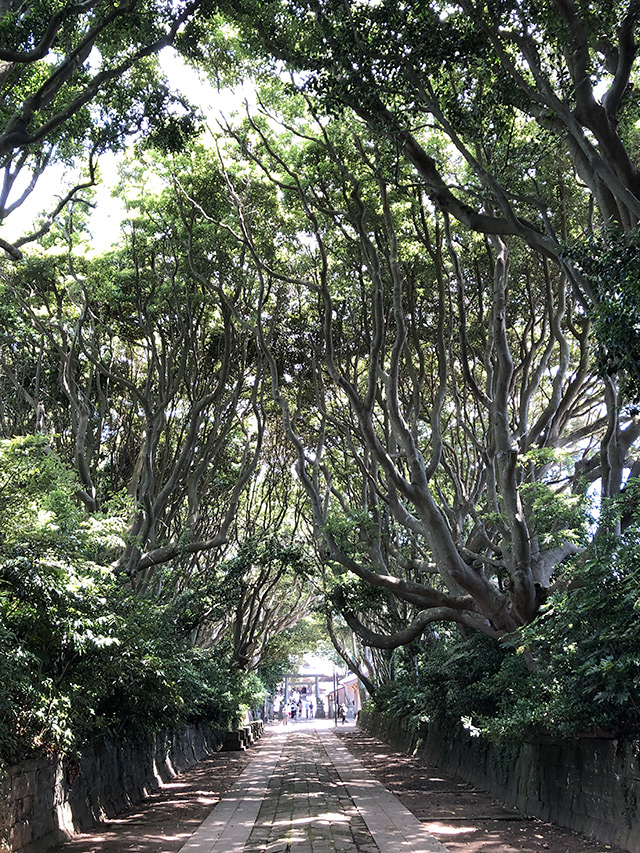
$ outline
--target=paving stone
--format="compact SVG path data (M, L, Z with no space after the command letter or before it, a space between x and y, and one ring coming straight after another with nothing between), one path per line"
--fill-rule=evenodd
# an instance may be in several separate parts
M214 809L209 817L182 848L180 853L403 853L446 853L446 848L439 844L399 802L397 798L370 777L366 770L341 746L327 723L316 721L272 731L273 748L263 751L251 763L231 790Z

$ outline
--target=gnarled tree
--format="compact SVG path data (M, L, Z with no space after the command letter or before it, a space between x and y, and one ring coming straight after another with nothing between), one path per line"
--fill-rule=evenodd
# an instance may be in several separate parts
M254 262L262 282L260 341L270 363L273 391L298 458L297 470L309 496L325 560L388 594L387 612L392 613L394 598L413 606L402 629L390 635L368 629L345 598L335 597L349 623L368 644L391 648L420 636L433 621L452 621L500 639L533 619L546 595L555 566L585 542L584 517L571 490L574 463L581 461L586 472L612 429L603 409L604 390L589 363L589 321L577 302L565 270L507 237L473 238L432 207L391 148L345 131L341 123L287 124L287 133L299 141L286 157L265 123L252 119L236 136L244 155L254 158L287 200L288 214L295 203L307 223L296 256L281 246L264 255L264 234L244 205L242 184L230 182L238 213L238 236ZM296 336L308 352L306 363L282 366L276 353L282 326L282 292L303 319ZM632 416L615 424L617 446L630 447L638 431Z
M188 266L183 245L188 238L178 219L162 219L162 204L132 220L125 247L93 262L70 253L56 258L35 258L15 269L5 269L6 294L18 302L43 346L34 346L33 334L27 327L24 338L10 343L8 329L2 354L17 406L34 431L45 431L62 454L73 462L82 487L77 495L91 514L120 502L120 510L130 514L121 551L114 555L118 567L138 584L152 576L156 566L178 559L185 562L203 552L224 549L243 492L258 463L263 431L261 358L228 309L224 288L232 289L238 314L246 297L241 276L225 276L223 247L217 255L215 236L209 231L208 278L195 279Z
M506 241L514 237L548 260L567 277L579 306L598 321L610 429L604 434L601 454L603 499L617 494L623 483L621 460L625 457L630 432L622 436L615 419L626 398L619 396L616 375L620 371L634 399L640 392L636 370L638 341L626 322L627 302L638 303L634 282L640 195L636 150L638 108L633 86L637 73L639 6L634 0L613 5L605 1L587 4L566 0L479 3L474 0L361 3L356 0L295 0L254 3L249 0L225 10L240 23L248 41L285 61L296 74L296 84L333 112L357 115L411 167L412 174L434 206L473 232ZM587 252L603 248L589 237L622 233L625 249L610 259L618 273L602 275L602 265L579 262L587 239ZM431 133L435 130L446 143L433 146ZM555 173L548 168L549 154L558 158ZM619 356L625 350L634 357Z

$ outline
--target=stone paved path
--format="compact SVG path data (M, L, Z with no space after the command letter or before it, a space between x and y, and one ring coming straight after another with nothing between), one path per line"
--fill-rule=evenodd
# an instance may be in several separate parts
M374 843L363 819L358 812L343 785L335 766L328 756L316 732L309 730L296 729L290 732L282 751L280 761L272 776L255 824L245 847L246 853L257 853L287 849L287 845L301 852L330 853L337 850L346 853L378 853L379 848Z
M448 853L445 849L400 802L365 770L338 741L329 724L315 721L311 724L301 723L281 728L272 735L268 748L264 748L248 766L232 788L182 848L181 853L358 853Z
M265 737L247 752L218 753L164 786L146 801L56 848L57 853L282 853L458 853L625 853L549 824L530 819L484 793L392 749L351 725L334 727L331 723L317 722L269 726Z

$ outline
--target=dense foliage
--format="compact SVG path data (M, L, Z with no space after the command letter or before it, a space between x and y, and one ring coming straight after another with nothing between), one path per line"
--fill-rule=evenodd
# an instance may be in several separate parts
M6 2L0 10L1 169L0 222L12 218L55 164L78 170L47 218L20 236L1 237L0 392L0 752L6 760L37 751L78 749L87 738L108 734L127 737L198 718L224 728L272 687L301 650L318 642L317 611L337 651L383 708L510 737L541 732L638 731L638 488L640 472L638 234L640 208L637 71L639 3L417 1L270 0L38 3L25 7ZM196 140L200 114L162 75L156 55L171 44L212 83L246 81L252 103ZM100 256L90 250L86 221L100 153L121 154L120 200L126 209L117 246Z
M76 485L72 473L55 457L43 436L1 441L0 454L2 545L0 549L0 602L2 621L0 668L0 754L7 761L35 751L77 750L85 739L99 736L136 737L198 719L219 730L236 723L243 710L260 702L262 686L256 678L231 667L231 646L205 651L190 643L191 624L184 617L185 601L164 600L156 588L141 595L124 586L109 562L119 548L125 521L115 515L85 516L74 499Z
M614 537L566 572L567 585L551 595L538 617L501 649L478 634L464 639L444 628L422 647L409 647L398 654L396 680L375 696L379 709L404 716L418 726L427 720L454 731L462 724L476 734L481 732L494 739L516 739L546 735L560 736L599 735L634 738L640 727L640 622L637 615L640 610L640 525L635 521L620 538ZM637 490L637 484L630 484L629 490Z

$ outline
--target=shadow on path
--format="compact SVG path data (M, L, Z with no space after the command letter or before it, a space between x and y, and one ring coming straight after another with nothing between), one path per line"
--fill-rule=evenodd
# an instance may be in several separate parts
M218 753L175 779L156 794L114 819L57 847L57 853L177 853L205 820L225 792L229 791L252 760L264 751L272 750L285 734L289 746L284 749L289 761L273 774L270 791L263 801L263 820L258 820L246 849L252 853L279 846L274 834L257 828L268 824L267 813L277 801L283 806L290 790L305 791L305 799L323 798L323 813L330 816L340 808L345 815L353 810L353 803L338 802L340 783L327 763L325 749L308 751L298 737L288 737L300 726L299 734L313 724L268 727L264 737L248 752ZM525 817L512 808L496 801L489 795L423 764L409 756L396 752L351 724L333 729L341 744L378 780L395 795L422 823L427 831L453 853L625 853L620 849L598 844L567 830ZM345 849L371 850L368 834L356 819L344 840ZM297 844L292 836L291 853L306 851L308 842L301 836ZM306 780L311 768L320 782L309 787ZM304 827L303 816L293 814L294 804L299 797L292 799L291 816ZM336 818L331 833L347 831ZM330 801L324 802L326 792L330 794Z
M55 848L55 853L177 853L249 763L255 750L260 749L262 741L250 752L219 752L164 785L161 790L120 815L101 824L90 832L81 834Z
M338 727L336 732L340 740L353 755L424 824L428 831L453 853L563 853L627 853L621 849L594 842L576 833L539 820L526 817L510 806L493 799L490 794L479 790L452 776L446 775L408 755L396 752L385 744L354 726Z

